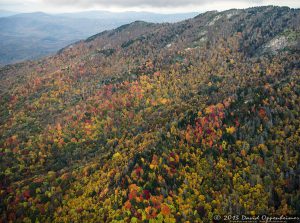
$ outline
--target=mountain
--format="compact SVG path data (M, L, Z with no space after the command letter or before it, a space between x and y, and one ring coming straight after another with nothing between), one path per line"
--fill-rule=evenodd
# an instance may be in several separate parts
M19 13L15 12L14 12L6 10L1 10L0 8L0 17L4 17L11 16Z
M53 54L58 50L67 45L105 30L110 29L138 20L146 20L152 22L174 22L195 16L197 13L175 14L164 15L160 14L131 12L121 13L114 13L102 11L95 11L91 12L72 13L62 14L47 14L40 12L19 14L3 18L0 18L0 65L8 64L29 59L33 59Z
M132 22L132 21L141 20L149 22L159 23L166 22L176 22L191 18L199 14L200 13L194 12L186 13L166 14L162 14L147 12L136 12L134 11L120 12L98 11L86 11L82 12L68 13L57 14L64 17L75 18L79 18L100 19L110 19L122 20Z
M300 204L299 176L300 112L299 38L300 24L300 10L283 7L266 6L246 9L207 12L182 22L160 24L137 21L90 37L61 49L57 54L38 60L4 66L0 71L0 218L2 222L214 222L213 217L233 214L239 219L242 215L253 216L299 216Z

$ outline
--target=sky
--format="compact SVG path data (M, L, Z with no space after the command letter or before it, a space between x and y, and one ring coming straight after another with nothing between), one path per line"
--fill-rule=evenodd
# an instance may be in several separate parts
M256 6L269 5L288 6L294 8L300 8L300 0L0 0L0 9L18 12L28 12L41 11L51 13L70 12L94 10L105 10L117 12L122 11L146 11L162 13L199 12L203 12L213 10L221 11L233 8L246 8Z

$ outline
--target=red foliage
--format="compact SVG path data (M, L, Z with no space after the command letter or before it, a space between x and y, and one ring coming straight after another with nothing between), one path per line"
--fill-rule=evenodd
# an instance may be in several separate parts
M28 199L29 197L30 199L30 191L29 190L25 190L23 193L24 198Z
M161 213L166 216L170 214L171 212L171 211L168 205L162 204L161 207Z
M261 119L264 119L266 117L266 113L265 109L261 108L261 110L260 108L258 114Z
M149 200L150 198L150 191L148 190L143 190L143 195L144 199Z
M216 143L219 139L220 136L217 134L217 130L221 128L222 126L222 120L224 119L225 115L224 110L225 106L223 104L219 103L220 104L208 106L205 110L205 116L200 116L195 122L195 127L193 127L189 125L187 128L185 137L188 142L197 143L201 144L209 148L212 148ZM198 113L201 114L203 113ZM240 123L235 123L238 124Z
M128 210L131 209L131 205L132 206L129 200L125 202L124 207L124 208Z
M137 192L134 188L133 190L131 190L128 196L128 199L131 200L135 199L137 196Z

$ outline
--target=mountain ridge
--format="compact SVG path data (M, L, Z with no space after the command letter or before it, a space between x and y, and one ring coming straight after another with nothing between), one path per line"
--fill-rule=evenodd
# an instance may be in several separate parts
M28 59L35 59L40 57L54 54L60 49L67 45L82 39L86 38L103 30L111 29L135 20L138 19L146 19L150 21L155 21L159 22L168 21L175 21L192 16L193 13L166 15L150 13L147 14L143 13L122 13L123 16L115 17L113 16L116 14L107 12L103 15L98 15L101 17L95 18L86 11L84 18L78 17L76 13L73 13L71 17L63 16L63 14L49 14L42 12L34 12L32 13L24 13L0 18L0 29L1 33L0 38L0 46L2 50L0 52L0 64L4 65L8 63L12 63Z

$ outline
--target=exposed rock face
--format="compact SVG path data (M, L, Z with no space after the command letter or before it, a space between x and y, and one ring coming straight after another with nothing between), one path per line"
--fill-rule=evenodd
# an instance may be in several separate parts
M281 37L277 37L271 40L265 47L265 49L274 53L275 53L284 48L288 45L288 41L286 37L284 36L279 36Z
M292 31L288 30L286 31L272 39L267 43L263 46L262 53L268 53L275 54L281 51L292 49L296 50L298 49L299 51L299 31Z

